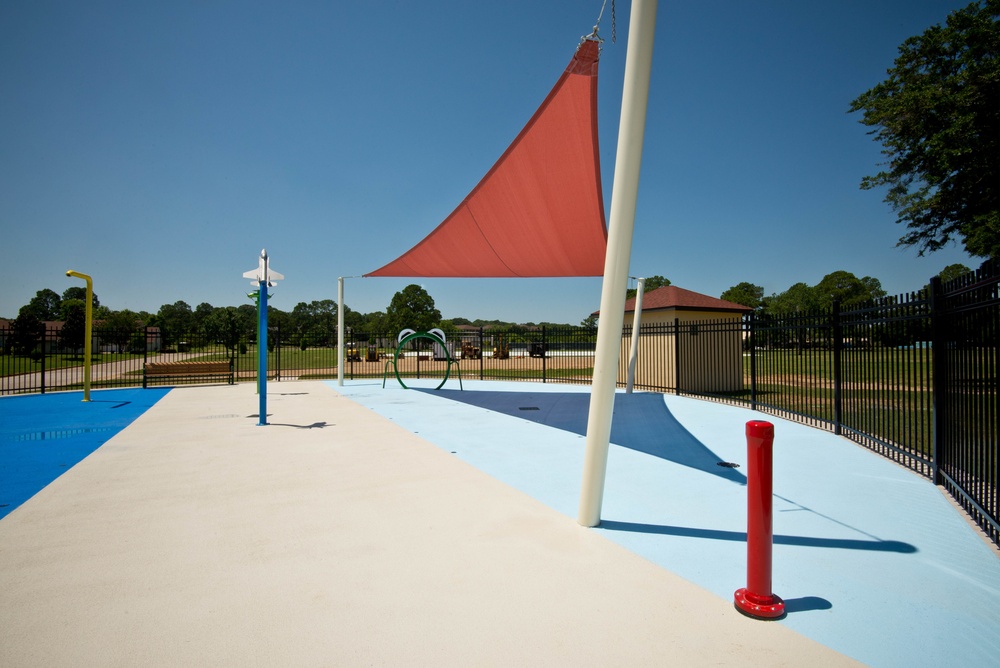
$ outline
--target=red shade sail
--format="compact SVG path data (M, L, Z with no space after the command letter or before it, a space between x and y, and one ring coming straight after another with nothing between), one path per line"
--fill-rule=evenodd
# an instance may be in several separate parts
M365 276L436 277L555 277L603 275L607 237L601 184L596 110L599 42L585 39L550 93L511 145L460 205L431 233L402 256Z

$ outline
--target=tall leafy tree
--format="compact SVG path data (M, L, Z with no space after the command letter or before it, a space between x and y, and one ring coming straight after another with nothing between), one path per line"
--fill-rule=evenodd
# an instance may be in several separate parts
M964 264L957 263L946 266L938 275L942 283L947 283L973 271ZM923 286L919 292L925 295L929 294L930 288L929 283Z
M80 300L85 302L87 293L86 288L82 286L72 286L63 291L62 297L63 301L75 299ZM96 293L92 293L92 308L96 309L100 306L100 302Z
M300 338L305 339L312 345L328 345L334 341L337 328L337 303L329 299L324 300L315 300L309 303L299 302L295 306L290 314L289 319L296 334Z
M769 314L783 314L812 311L819 307L819 301L815 289L802 281L789 287L785 292L771 295L763 300L765 312Z
M50 289L44 289L36 292L36 295L28 303L20 309L19 313L27 311L33 314L38 320L45 321L57 320L61 318L61 304L62 300L56 292Z
M758 311L763 305L764 287L747 282L742 282L723 292L720 296L721 299L745 306Z
M371 313L362 315L359 320L359 328L364 331L371 334L381 334L392 330L388 322L388 317L384 311L377 311Z
M22 307L17 318L12 322L11 342L13 353L20 355L28 355L40 345L43 339L45 331L44 322L38 317L33 309Z
M426 331L436 326L441 319L440 311L435 307L434 300L426 290L418 285L412 283L394 295L386 312L388 323L392 330L397 332L403 329L410 328L419 331Z
M658 288L671 285L671 281L663 276L657 275L645 278L644 285L644 293L647 293ZM637 292L637 288L632 289L628 289L626 295L626 299L630 299L636 296Z
M958 263L946 266L939 274L939 276L943 282L949 282L971 272L971 269L963 264Z
M821 308L831 308L833 301L839 301L842 306L851 306L883 297L887 294L882 288L879 280L868 276L859 279L852 273L841 270L826 275L814 288L815 296Z
M1000 0L980 0L948 15L945 25L936 25L904 42L886 80L854 99L849 110L864 113L860 122L869 127L887 159L883 170L862 180L862 189L889 187L885 199L908 229L898 245L917 246L920 254L938 250L954 239L961 240L969 254L982 257L1000 257Z
M83 349L86 331L85 300L73 299L63 300L61 307L64 317L64 322L59 334L60 346L73 350Z
M245 345L248 339L252 338L252 333L254 329L254 306L247 305L250 310L234 307L223 307L215 308L211 314L205 316L203 324L207 337L211 340L222 343L230 352L230 357L235 356L241 344Z
M118 311L112 311L96 326L97 332L102 343L114 346L116 352L124 352L133 340L135 334L139 332L142 323L138 314L126 309Z
M153 322L160 328L164 347L168 348L173 346L191 333L194 318L191 307L185 301L178 301L173 304L165 304L161 306Z

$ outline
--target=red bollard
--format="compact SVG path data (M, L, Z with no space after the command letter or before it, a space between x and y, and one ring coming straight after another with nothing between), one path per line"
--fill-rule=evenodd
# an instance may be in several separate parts
M771 423L763 421L749 421L746 425L746 432L748 456L747 553L747 586L735 591L735 607L744 614L759 619L771 620L784 616L784 601L771 592L772 580L772 452L774 428Z

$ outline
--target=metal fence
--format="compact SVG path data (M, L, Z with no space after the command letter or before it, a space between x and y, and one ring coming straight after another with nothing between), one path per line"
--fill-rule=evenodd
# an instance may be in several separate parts
M782 316L672 322L641 326L637 340L636 389L680 394L744 406L836 432L943 485L993 541L1000 545L997 404L1000 369L1000 269L990 262L977 271L944 285L934 279L926 290L852 308ZM596 329L543 327L506 330L469 330L450 334L444 347L420 338L397 350L397 336L352 333L345 343L345 378L442 377L449 371L452 377L589 384L593 375ZM93 342L92 388L142 386L144 362L233 360L236 380L255 380L258 360L251 332L228 346L196 333L170 336L176 343L166 348L156 327L132 332L98 332ZM50 330L25 338L24 334L0 328L3 370L0 376L0 395L82 388L82 344L72 345L65 333ZM336 333L326 332L314 338L275 330L269 332L268 376L273 380L337 378ZM625 386L632 332L627 326L622 335L619 384ZM198 382L194 378L168 378L169 383Z

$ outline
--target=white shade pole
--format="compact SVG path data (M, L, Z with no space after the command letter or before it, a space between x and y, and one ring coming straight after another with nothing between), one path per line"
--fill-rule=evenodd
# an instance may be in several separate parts
M344 386L344 353L345 349L344 344L345 329L344 320L344 277L338 277L338 363L337 380L338 386Z
M644 289L645 278L637 278L637 290L634 311L630 350L628 370L626 385L626 393L630 395L633 391L636 365L637 361L638 347Z
M618 362L636 207L655 29L657 0L633 0L630 18L621 114L615 168L597 341L595 353L595 364L586 438L586 446L578 521L583 526L599 525L606 473Z

